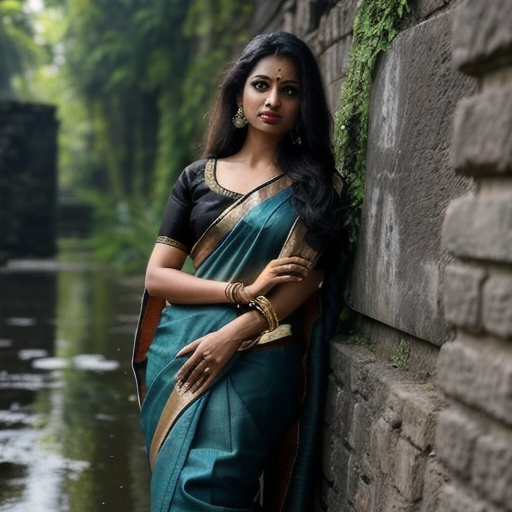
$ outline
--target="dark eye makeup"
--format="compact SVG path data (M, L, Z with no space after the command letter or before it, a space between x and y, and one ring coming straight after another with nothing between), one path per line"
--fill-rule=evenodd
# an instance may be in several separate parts
M299 91L298 87L289 85L285 85L281 87L281 92L286 96L292 97L298 95ZM263 80L256 80L251 82L251 86L258 91L265 91L269 89L269 83Z

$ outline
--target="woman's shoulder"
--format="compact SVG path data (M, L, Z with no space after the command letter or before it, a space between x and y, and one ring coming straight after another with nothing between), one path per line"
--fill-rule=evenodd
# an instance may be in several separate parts
M205 170L210 159L204 158L193 162L186 166L179 175L173 188L183 190L191 191L201 186L205 181Z
M181 179L185 179L186 181L191 182L204 177L205 171L206 166L209 160L210 159L204 158L195 161L186 166L183 170L180 176Z

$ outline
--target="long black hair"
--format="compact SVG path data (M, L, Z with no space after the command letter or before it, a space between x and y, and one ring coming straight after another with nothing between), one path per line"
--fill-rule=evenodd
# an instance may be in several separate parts
M231 121L238 108L237 98L241 97L244 86L251 71L261 59L270 56L281 56L291 58L298 71L300 82L300 112L294 132L301 138L302 144L293 144L291 136L287 135L277 145L276 165L292 179L292 203L308 229L308 242L317 249L336 236L341 228L341 204L333 186L333 176L336 172L335 161L331 145L332 118L328 108L318 64L310 48L295 35L285 32L260 34L249 42L239 57L226 72L220 86L218 97L211 116L205 144L205 156L212 158L221 158L229 156L240 150L246 138L247 128L237 129Z

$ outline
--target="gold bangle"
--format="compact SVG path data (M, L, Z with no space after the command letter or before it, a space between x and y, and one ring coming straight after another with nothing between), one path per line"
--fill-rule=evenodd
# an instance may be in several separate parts
M238 305L243 304L241 305L246 305L251 301L248 299L243 294L245 287L244 283L240 282L229 282L226 286L225 290L225 294L228 302Z
M238 284L240 285L235 288L235 294L236 300L238 304L247 305L250 301L251 299L246 296L244 292L245 292L245 287L244 283L240 283Z
M270 301L265 297L265 296L261 295L249 301L248 306L253 309L254 309L263 316L266 320L268 324L268 330L265 332L271 332L277 328L279 324L278 318L272 305Z

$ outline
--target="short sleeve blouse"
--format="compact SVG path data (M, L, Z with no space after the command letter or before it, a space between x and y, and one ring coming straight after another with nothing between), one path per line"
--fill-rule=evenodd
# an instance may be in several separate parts
M217 182L215 174L215 160L204 159L192 163L183 170L171 191L164 213L161 225L158 234L157 242L166 244L177 248L188 254L194 245L210 225L223 211L237 200L241 195L223 188Z

